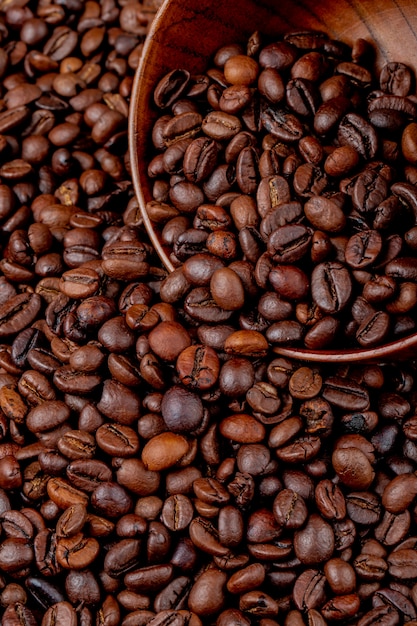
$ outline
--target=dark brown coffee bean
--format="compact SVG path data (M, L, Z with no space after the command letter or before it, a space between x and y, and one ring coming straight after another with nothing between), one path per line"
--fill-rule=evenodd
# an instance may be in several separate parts
M194 111L190 111L176 115L166 123L163 135L164 141L166 146L169 146L173 143L185 139L191 139L201 130L202 118L200 114Z
M103 262L102 266L105 274L113 278L124 280L134 280L147 274L149 267L146 260L147 256L146 251L142 244L133 242L114 242L103 250Z
M271 107L266 107L261 115L262 124L266 131L270 133L278 139L282 141L294 142L300 139L303 135L303 129L301 123L296 116L288 112L282 111L278 112Z
M208 177L212 172L217 162L218 149L216 142L212 139L200 137L193 140L186 150L184 155L183 166L184 174L190 182L197 183Z
M356 149L363 157L370 159L374 157L378 146L378 138L375 130L366 120L355 113L348 113L342 120L339 126L338 133L338 138L341 145L350 145Z
M315 514L312 514L308 520L306 526L301 530L297 530L294 536L294 549L297 556L303 564L308 564L319 563L327 560L332 556L334 548L334 536L330 525Z
M110 379L104 381L101 397L97 407L100 412L121 424L130 425L139 417L140 409L140 402L138 396L131 390L117 381Z
M327 580L334 593L344 595L355 592L356 586L356 577L355 572L352 566L339 558L332 558L324 565L324 572Z
M95 437L96 437L97 444L103 451L112 456L127 457L135 455L139 449L139 438L133 429L128 426L121 424L103 424L97 429Z
M388 196L388 182L382 172L377 168L372 168L369 166L355 179L352 195L352 200L355 207L360 213L365 213L374 211Z
M269 278L271 284L278 294L283 298L289 300L301 300L306 296L309 288L309 280L306 274L298 267L290 265L277 265L270 271Z
M189 445L187 441L182 435L166 432L153 436L145 446L142 452L142 459L147 470L157 471L171 467L180 461L189 450Z
M325 587L326 579L319 571L312 569L307 569L298 576L294 584L293 595L295 604L300 610L313 609L322 604L325 598Z
M181 352L177 360L176 366L181 382L188 387L204 390L207 390L215 384L218 378L220 366L219 360L215 351L208 346L196 345L187 348Z
M366 230L352 236L347 243L346 252L346 262L355 269L360 269L374 263L382 248L382 240L378 231Z
M385 488L382 498L382 503L386 510L392 513L400 513L405 511L414 498L413 494L415 489L415 482L416 476L413 474L404 474L394 478Z
M58 439L57 446L58 450L65 456L70 459L86 458L90 458L94 456L96 446L95 443L94 437L90 434L80 430L69 430Z
M327 379L324 383L323 396L329 403L347 409L366 410L369 408L369 395L365 388L362 387L353 381L349 381L335 377Z
M246 400L253 410L258 414L264 415L266 420L268 420L268 416L274 415L281 408L281 401L274 386L273 386L268 383L261 382L256 384L250 389L249 389L246 395Z
M352 447L353 448L341 448L334 451L332 457L332 464L341 481L351 489L366 490L371 484L374 478L374 472L370 463L367 457L360 449Z
M335 201L330 198L318 195L310 197L304 206L304 211L309 221L314 227L327 233L336 233L342 231L346 223L346 218L342 210Z
M313 270L311 287L313 300L323 311L331 314L344 309L348 303L352 292L352 285L350 275L348 271L341 263L335 262L329 262L320 264Z
M325 619L341 619L355 615L360 605L360 597L354 593L353 594L349 594L337 596L322 607L322 613L325 617Z
M171 431L176 433L193 431L197 429L201 423L203 418L203 406L199 397L194 393L178 386L174 386L165 393L162 401L161 408L162 415L167 426Z
M139 563L140 541L137 539L127 538L118 541L110 548L106 555L104 562L105 571L109 573L112 576L117 578L121 576L138 565Z
M244 288L241 280L236 272L229 268L221 268L214 271L210 281L210 291L216 304L225 310L237 310L242 308L245 298Z
M91 495L91 503L98 513L110 517L118 517L129 512L132 506L132 501L130 496L126 490L116 483L110 481L108 482L103 482L95 488Z
M176 609L181 610L185 610L189 590L191 586L190 578L184 576L180 576L169 583L165 589L163 590L156 596L154 605L155 609L158 613L163 610L172 610Z
M238 117L221 111L213 111L204 118L202 124L202 130L206 135L215 140L226 140L231 138L237 134L241 129L241 123Z
M174 70L161 79L155 91L154 96L155 102L159 107L164 108L168 107L177 99L182 95L187 88L190 78L189 72L185 70Z
M276 452L278 458L283 462L298 463L303 458L308 461L316 456L320 450L321 444L320 438L316 436L305 436L294 440L290 443L283 447L280 447Z
M343 520L346 514L346 505L343 493L339 487L327 479L323 479L318 484L315 491L315 498L317 506L320 512L326 519L335 520Z
M75 268L63 273L60 282L60 290L69 297L82 299L93 295L98 291L99 285L99 277L95 271L89 268L81 269Z
M226 556L229 552L229 548L221 544L219 540L217 531L211 523L203 518L199 517L195 517L190 524L190 537L194 545L201 550L209 554L220 556Z
M265 429L260 423L249 415L243 414L236 414L222 420L219 427L222 435L227 438L242 443L254 443L262 441L265 435Z
M161 518L164 524L172 531L178 531L183 530L188 527L193 517L194 512L192 504L188 497L184 495L179 494L170 496L165 502L161 514Z
M41 302L39 294L22 293L15 296L0 306L0 336L5 337L19 332L34 321L40 310Z
M409 531L411 521L410 518L409 511L407 510L402 513L397 514L393 514L386 511L375 530L375 535L376 539L385 545L394 545L403 540Z
M170 582L172 577L173 569L171 565L165 564L160 565L155 565L134 570L125 575L124 580L127 588L134 591L145 593L149 591L154 591L160 589Z
M268 240L268 251L275 263L293 263L299 261L309 250L312 232L304 226L300 225L285 225L272 232Z
M415 610L410 600L399 591L394 589L384 588L379 590L375 593L376 597L374 604L379 606L389 604L390 604L407 618L415 619L416 617Z
M373 623L378 620L383 623L384 622L387 624L397 624L399 620L399 616L397 611L393 607L389 605L382 606L374 608L369 611L362 617L358 623L358 626L367 626Z
M226 574L220 570L216 569L212 569L204 572L197 579L191 589L188 601L189 609L198 615L204 616L217 613L222 607L224 599L224 588L226 581ZM204 590L209 589L212 591L209 598Z
M46 612L44 616L43 620L47 626L49 626L57 622L57 620L66 622L71 626L75 626L77 623L77 615L75 610L69 602L65 601L61 601L52 605Z
M359 524L370 525L376 524L379 520L381 513L381 508L379 498L375 495L369 492L353 492L347 495L346 500L347 511L352 521Z
M55 371L54 376L54 383L60 391L67 393L72 393L77 391L82 395L88 394L100 385L102 381L101 377L99 375L87 373L82 371L73 371L70 366L62 366Z
M307 508L303 499L291 490L286 489L281 491L275 499L273 505L273 509L274 515L279 524L287 528L299 528L304 525L307 518Z

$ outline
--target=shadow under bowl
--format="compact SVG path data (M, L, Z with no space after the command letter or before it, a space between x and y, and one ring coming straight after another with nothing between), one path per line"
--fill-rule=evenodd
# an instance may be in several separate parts
M376 51L375 65L378 72L389 61L404 62L417 73L417 0L294 0L166 0L156 15L146 41L133 86L129 116L129 144L133 183L143 221L154 248L168 271L173 271L174 267L169 257L170 251L162 245L157 224L150 221L145 205L152 200L152 183L146 172L152 155L151 132L158 113L153 103L153 92L159 80L167 73L176 68L182 68L196 74L204 72L215 51L221 46L234 42L244 43L256 29L267 36L284 34L291 31L314 30L326 32L331 38L352 45L356 39L363 38L373 43ZM345 350L309 350L301 348L273 348L276 353L295 359L313 362L365 362L395 359L411 359L417 356L417 333L376 348Z

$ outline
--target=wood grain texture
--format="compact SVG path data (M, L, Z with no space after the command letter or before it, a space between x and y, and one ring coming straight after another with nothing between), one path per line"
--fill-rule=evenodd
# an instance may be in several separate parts
M144 222L151 240L163 263L170 272L174 269L166 250L161 245L158 234L146 213L146 203L152 199L151 185L147 175L151 129L157 114L153 104L153 91L160 78L170 70L180 67L196 74L205 70L211 57L220 46L233 42L246 42L249 36L257 30L268 35L311 29L324 31L332 38L351 44L360 36L374 44L377 50L376 65L377 71L388 61L401 61L409 65L417 72L417 0L182 0L166 0L156 16L145 44L141 60L134 81L129 118L129 143L133 183ZM417 350L417 339L399 347L395 354L408 356ZM368 360L371 356L363 350L353 352L359 360ZM305 357L300 352L297 357L314 361L314 353L305 350ZM324 360L344 360L343 355L329 354ZM325 353L321 352L320 361Z

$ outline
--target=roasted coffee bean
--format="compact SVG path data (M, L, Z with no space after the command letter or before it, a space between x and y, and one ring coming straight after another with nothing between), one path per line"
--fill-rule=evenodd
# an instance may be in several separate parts
M352 286L350 276L347 270L341 263L335 262L328 262L318 265L314 270L312 276L312 296L315 303L326 313L332 314L342 310L346 307L351 296Z
M188 387L195 388L202 390L207 390L215 384L218 378L220 366L220 362L214 349L208 346L196 345L187 348L181 352L177 360L176 366L181 382Z
M93 458L95 451L95 441L92 435L81 430L68 430L58 439L57 446L59 452L70 459L87 458Z
M315 492L315 498L317 506L320 512L326 519L335 520L343 520L346 514L346 505L343 493L339 487L327 479L322 479L317 485Z
M184 154L184 160L183 169L185 177L191 182L197 183L208 177L212 172L217 162L218 149L216 142L212 139L202 137L195 139L188 145Z
M73 269L63 273L60 282L60 291L69 297L82 299L93 295L98 291L99 285L99 277L93 269L83 268L85 269Z
M332 556L334 549L334 535L331 526L316 514L312 514L308 520L305 529L297 530L294 536L294 547L295 553L302 563L308 565L322 562L327 560Z
M59 519L56 527L57 537L69 537L74 535L81 531L87 520L87 512L86 507L82 504L76 504L66 509Z
M348 495L346 499L346 505L349 516L355 523L369 525L375 524L379 521L381 513L381 506L378 497L373 493L362 491L364 492L353 492Z
M381 557L371 554L366 554L366 553L358 556L353 563L355 571L362 579L370 581L382 580L383 579L388 568L386 561Z
M183 530L188 527L193 516L193 508L190 499L183 495L179 494L171 496L165 501L161 514L161 518L163 522L170 530L175 531Z
M154 98L157 105L165 108L169 106L184 92L188 85L190 78L190 74L184 70L174 70L160 81L154 95Z
M344 228L346 224L346 218L342 209L337 202L325 196L312 196L307 201L304 207L304 211L312 226L327 233L334 233L341 232Z
M356 576L353 567L348 563L339 558L335 558L329 560L324 567L324 572L327 580L333 592L339 595L345 595L354 592L356 587Z
M109 481L107 482L103 482L96 487L92 493L91 498L92 504L98 513L102 513L113 518L128 513L132 506L132 501L128 492L122 487L116 483Z
M52 605L46 612L43 620L48 626L57 622L57 620L64 621L70 625L73 626L77 623L77 615L75 610L69 602L65 601L61 601Z
M365 388L357 384L356 382L336 377L332 377L324 381L323 392L323 396L329 403L344 409L368 410L369 406L369 394Z
M172 565L161 565L155 565L131 571L126 574L124 578L125 583L128 589L138 592L146 593L148 591L161 589L164 586L172 579Z
M369 611L362 617L358 623L361 626L368 626L368 624L371 624L378 620L380 621L384 620L388 624L397 624L399 620L399 616L395 608L388 605L383 605L372 609Z
M382 503L386 510L392 513L400 513L404 511L408 508L408 502L412 502L414 498L414 484L415 474L402 474L394 478L384 489Z
M311 232L305 226L299 225L287 225L279 228L272 233L268 240L268 251L275 263L292 263L298 261L306 254L309 249L311 238Z
M341 619L355 615L360 605L360 597L354 593L352 594L340 595L329 601L322 607L322 612L325 618L330 619Z
M138 452L139 448L139 438L133 429L128 426L121 424L103 424L96 430L95 438L98 446L105 452L111 456L127 457L132 456Z
M388 63L382 68L380 76L380 85L382 90L395 95L404 96L408 95L411 85L412 77L409 68L405 65L401 63L395 63Z
M319 571L312 569L307 569L297 577L294 586L294 593L293 591L295 605L301 610L312 609L322 604L325 598L325 585L326 579Z
M112 548L110 548L106 555L104 565L105 571L111 576L117 578L135 567L139 564L139 553L141 544L139 540L126 538L116 542Z
M374 471L366 455L358 448L350 447L352 448L339 448L334 451L332 457L332 464L341 481L352 489L362 489L366 490L371 484L374 478Z
M146 468L153 471L164 469L171 467L180 461L188 451L189 447L187 440L181 435L167 432L159 434L150 439L143 449L142 458Z
M220 431L223 436L233 441L237 441L241 443L253 443L262 441L265 435L265 428L256 420L249 415L243 414L236 414L224 419L220 424Z
M176 609L185 611L187 602L188 594L191 584L190 578L184 576L180 576L169 583L165 589L163 590L156 596L154 606L157 613L164 610L172 610Z
M291 490L287 490L283 489L276 497L273 504L273 511L276 519L280 525L289 528L299 528L304 525L307 518L307 508L303 499Z
M33 322L39 313L41 304L40 296L37 294L22 293L13 297L0 307L0 336L6 337L19 332Z
M109 481L112 475L107 466L101 461L94 459L89 460L83 459L72 461L68 466L66 472L73 485L78 488L85 490L89 492L94 490L98 483Z
M225 587L227 577L226 573L218 569L213 568L205 571L198 577L191 589L188 601L188 605L190 610L198 615L204 616L213 614L218 612L224 605ZM206 590L210 590L210 594L206 594Z
M288 265L277 265L269 272L269 280L272 286L279 295L281 297L286 300L295 301L303 300L307 295L310 286L308 277L305 272L296 266Z
M161 405L161 410L164 421L170 431L178 433L183 432L189 432L197 429L200 425L203 419L203 406L199 397L194 393L177 386L169 389L164 395Z

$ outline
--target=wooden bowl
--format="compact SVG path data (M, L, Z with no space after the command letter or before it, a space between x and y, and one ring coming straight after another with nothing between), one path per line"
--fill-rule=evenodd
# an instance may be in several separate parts
M133 182L144 224L154 247L168 271L173 271L174 267L169 258L169 251L162 247L157 228L147 216L146 203L152 199L151 184L147 172L151 151L151 129L158 114L153 103L153 92L159 79L174 68L185 68L193 74L204 72L213 54L220 46L233 42L245 43L250 35L257 30L268 35L311 29L327 32L330 37L351 44L358 38L363 38L373 43L376 49L376 70L390 61L400 61L410 66L417 73L417 0L316 0L214 0L165 0L154 20L146 41L134 81L129 116L129 134L130 154ZM309 350L301 348L273 348L276 353L301 360L316 362L377 361L401 358L415 358L417 343L417 334L375 348L347 350Z

